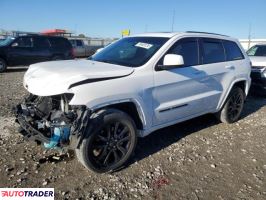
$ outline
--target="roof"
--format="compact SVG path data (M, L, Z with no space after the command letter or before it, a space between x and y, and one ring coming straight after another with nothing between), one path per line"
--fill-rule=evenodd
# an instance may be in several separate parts
M141 36L146 37L144 36L155 37L163 37L170 38L176 35L181 34L183 33L181 32L146 32L148 33L137 34L133 36Z
M212 36L216 38L218 37L221 38L228 38L229 36L213 33L203 32L202 32L189 31L185 32L159 32L145 33L133 35L135 36L142 37L140 36L146 37L144 36L153 37L164 37L169 38L180 35L180 36L183 35L200 36L203 36L208 37Z

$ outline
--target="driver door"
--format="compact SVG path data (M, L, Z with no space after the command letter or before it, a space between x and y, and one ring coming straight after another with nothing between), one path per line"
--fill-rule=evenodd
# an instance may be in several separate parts
M153 124L154 126L174 121L191 116L204 112L205 108L203 103L205 95L207 91L206 85L206 81L208 81L208 75L202 70L202 66L200 62L199 56L200 54L199 49L199 43L197 38L185 38L179 40L170 48L166 54L175 54L183 56L184 64L183 66L178 67L171 69L158 71L154 71L154 82L155 86L153 94L154 101L153 106L154 113L153 120ZM162 64L164 56L163 56L158 64Z
M34 59L33 46L33 41L32 37L20 37L14 41L11 45L9 49L9 53L8 54L9 58L8 60L10 61L11 65L27 65L32 63L30 62Z

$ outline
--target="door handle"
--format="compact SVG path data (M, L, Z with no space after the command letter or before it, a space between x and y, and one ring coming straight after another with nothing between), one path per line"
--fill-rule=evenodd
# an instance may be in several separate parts
M235 66L231 65L227 66L225 66L226 69L233 70L235 69Z

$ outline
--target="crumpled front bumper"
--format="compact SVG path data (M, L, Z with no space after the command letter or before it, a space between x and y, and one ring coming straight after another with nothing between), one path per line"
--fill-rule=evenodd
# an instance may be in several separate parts
M35 141L43 143L48 143L50 140L51 139L45 136L39 131L35 129L31 123L31 118L30 113L26 106L23 104L19 104L14 108L14 112L16 117L16 122L20 125L21 129L19 131L24 137L26 139Z

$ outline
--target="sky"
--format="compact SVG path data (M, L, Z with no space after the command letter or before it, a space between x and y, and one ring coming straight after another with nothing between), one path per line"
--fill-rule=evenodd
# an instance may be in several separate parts
M120 37L122 29L130 29L131 34L147 32L168 31L172 31L172 23L174 31L201 31L218 33L232 36L241 39L248 38L249 30L251 26L251 38L266 38L266 0L130 0L31 0L0 0L0 29L10 30L31 31L38 32L49 29L67 29L73 31L77 34L84 34L91 37Z

